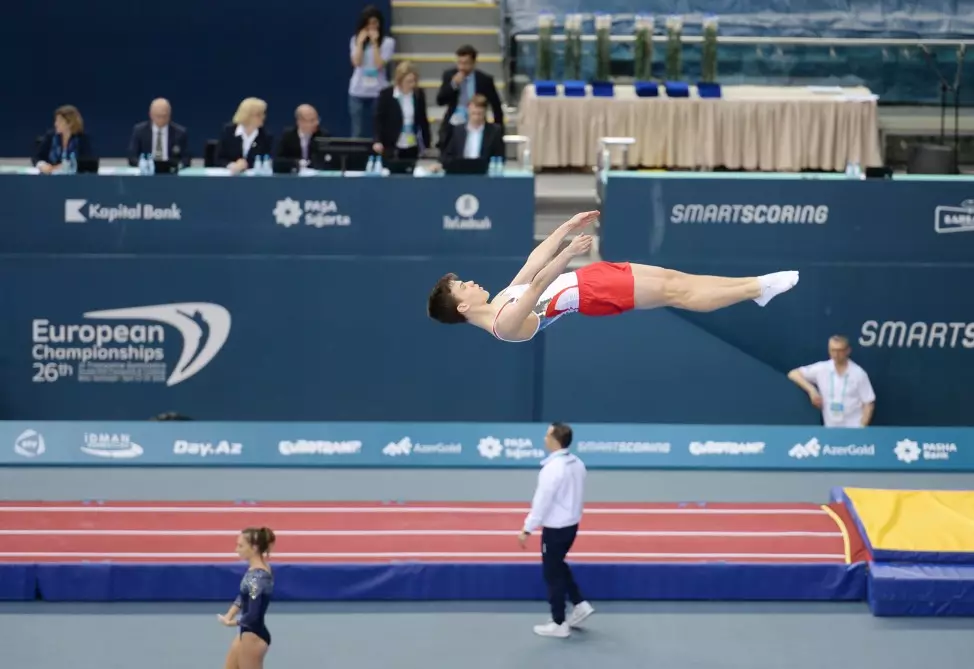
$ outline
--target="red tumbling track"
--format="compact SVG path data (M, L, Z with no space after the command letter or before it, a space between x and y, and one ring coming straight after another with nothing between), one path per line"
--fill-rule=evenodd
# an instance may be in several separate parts
M232 504L181 502L54 503L44 502L0 502L0 562L221 562L238 560L233 551L237 533L246 526L270 526L278 536L274 557L277 562L379 562L404 561L451 562L536 562L536 543L522 552L515 539L528 508L518 504L432 503L386 504L372 503L288 503ZM577 562L723 562L846 563L862 560L863 545L843 505L783 504L589 504L570 559Z

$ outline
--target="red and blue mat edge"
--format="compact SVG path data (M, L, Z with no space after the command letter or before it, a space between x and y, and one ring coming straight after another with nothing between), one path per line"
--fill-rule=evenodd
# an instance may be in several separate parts
M851 521L865 548L857 554L847 554L849 564L755 563L584 563L572 565L578 579L592 601L629 600L810 601L867 601L875 616L974 616L974 567L958 563L953 554L874 550L854 505L843 488L833 488L829 498L847 509L843 523ZM399 563L391 564L278 564L275 598L282 601L359 601L542 600L546 598L539 564L493 563ZM145 601L222 601L238 587L244 566L238 564L28 564L0 563L0 600L96 602Z

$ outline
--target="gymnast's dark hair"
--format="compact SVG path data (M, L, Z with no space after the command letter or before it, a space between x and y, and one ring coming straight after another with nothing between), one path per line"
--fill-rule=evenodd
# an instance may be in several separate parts
M261 556L269 553L276 540L274 532L270 528L264 527L257 528L251 527L243 530L243 534L248 544L255 548Z
M551 424L552 430L551 435L560 445L563 449L567 448L571 445L573 437L572 429L566 424L557 422Z
M452 282L459 278L454 274L450 273L442 277L438 280L428 298L427 313L432 319L445 324L459 324L467 322L465 316L458 311L459 302L451 293Z

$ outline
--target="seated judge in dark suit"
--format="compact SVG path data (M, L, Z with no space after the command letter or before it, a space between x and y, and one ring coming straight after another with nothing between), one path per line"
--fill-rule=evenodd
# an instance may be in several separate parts
M447 162L454 159L462 159L491 158L497 156L504 158L505 154L505 148L503 140L504 133L502 128L498 124L486 123L486 118L488 102L484 96L475 95L467 105L466 124L453 129L447 144L442 153L441 162Z
M439 132L439 148L445 147L453 128L466 123L465 113L469 102L475 95L481 95L485 97L493 113L493 122L504 128L503 107L492 76L476 69L477 55L476 49L469 45L465 45L456 50L456 67L447 70L443 73L441 86L437 94L436 103L447 107Z
M95 158L89 138L84 134L84 122L77 108L70 105L64 105L55 110L54 119L54 128L46 133L38 146L32 159L32 164L36 166L42 174L50 174L61 170L64 166L64 160L73 153L76 158Z
M247 98L241 102L230 124L225 127L217 146L216 162L219 167L228 167L232 173L236 174L253 167L258 156L273 154L273 139L263 128L267 111L267 102L257 98Z
M149 120L134 125L128 148L128 165L135 167L142 155L149 154L154 160L169 161L180 164L184 167L190 167L191 157L188 147L188 133L184 127L171 121L171 105L167 100L160 98L150 103Z
M284 159L301 161L304 166L311 163L314 146L314 139L318 137L329 137L328 132L321 129L319 125L319 115L313 106L306 104L301 104L295 111L295 127L287 129L282 135L278 143L276 157Z
M424 92L418 86L418 73L411 63L402 61L397 68L395 74L395 83L381 91L377 100L374 121L374 150L387 158L418 159L422 151L431 146L430 139L431 134Z

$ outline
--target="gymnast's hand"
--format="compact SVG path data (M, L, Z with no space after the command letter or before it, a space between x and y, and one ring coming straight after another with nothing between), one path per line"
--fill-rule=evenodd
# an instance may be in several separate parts
M237 626L237 622L232 618L225 614L217 614L218 618L222 624L229 627L233 627Z
M575 231L583 229L599 219L600 211L590 211L577 214L569 220L567 224L569 231Z
M571 242L565 251L570 257L575 257L588 254L591 248L592 242L592 237L589 235L577 235Z

